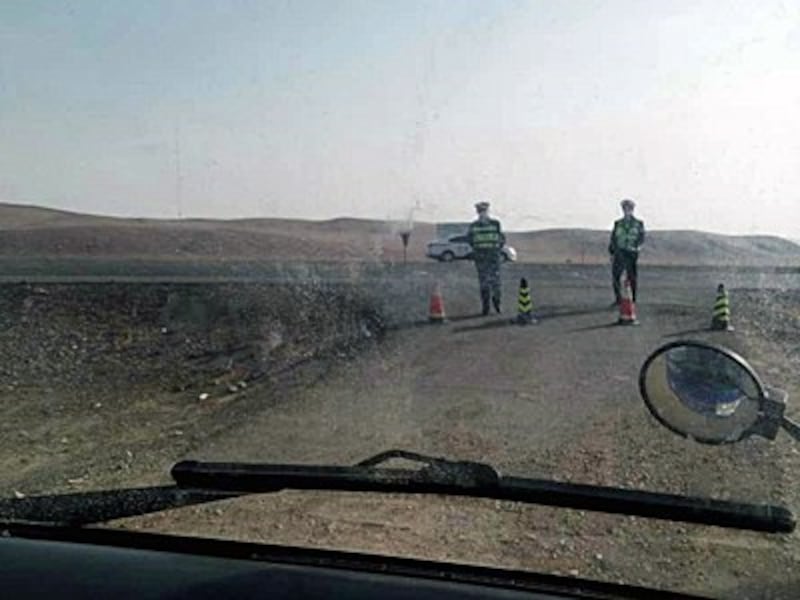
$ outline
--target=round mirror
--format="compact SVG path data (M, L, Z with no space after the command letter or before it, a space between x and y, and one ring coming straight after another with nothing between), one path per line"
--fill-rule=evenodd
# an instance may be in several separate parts
M640 391L649 410L661 423L676 433L704 443L715 444L735 442L749 435L759 418L764 389L756 374L740 356L726 349L698 342L682 341L668 344L655 351L645 362L640 373Z

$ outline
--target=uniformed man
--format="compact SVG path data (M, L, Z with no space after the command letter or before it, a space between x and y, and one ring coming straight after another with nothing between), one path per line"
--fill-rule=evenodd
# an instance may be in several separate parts
M624 217L615 221L612 231L608 250L612 258L612 268L613 288L616 304L619 305L621 301L620 277L624 270L630 282L633 302L636 302L637 284L637 262L640 249L644 242L645 236L644 222L634 217L635 203L629 199L625 199L620 202Z
M501 313L501 285L500 276L501 250L505 243L505 238L499 221L489 217L489 202L480 202L475 205L478 217L470 226L468 232L468 241L471 246L478 275L483 316L488 315L490 308L490 298L497 313Z

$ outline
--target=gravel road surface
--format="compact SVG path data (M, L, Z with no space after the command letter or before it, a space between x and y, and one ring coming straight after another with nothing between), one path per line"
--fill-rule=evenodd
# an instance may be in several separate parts
M168 391L162 381L126 382L113 388L115 416L95 415L91 441L61 430L89 419L66 405L74 399L91 412L98 393L113 390L97 382L62 393L54 382L20 382L0 394L0 406L15 444L0 446L0 483L7 492L73 491L162 482L172 460L189 457L197 459L349 464L392 447L493 464L505 474L787 505L800 511L796 472L800 462L798 450L785 435L772 443L757 438L726 447L705 447L670 434L648 415L637 390L638 367L659 344L684 337L721 342L749 358L767 381L790 392L790 414L800 390L796 354L800 276L790 273L663 268L643 272L637 327L617 327L606 269L598 267L514 265L504 270L505 314L478 317L477 285L471 264L384 267L355 265L326 271L316 265L292 266L271 275L273 285L306 277L328 286L302 310L337 320L339 296L326 290L355 289L359 314L368 306L380 323L348 346L317 355L280 375L253 380L247 388L198 400L199 387ZM767 535L577 511L457 498L286 492L125 520L126 527L397 554L538 570L650 585L720 597L789 599L800 585L797 567L800 551L797 535ZM706 332L716 285L723 280L731 292L735 333ZM525 327L509 324L520 276L530 279L539 324ZM428 293L436 280L442 284L449 323L440 326L426 324ZM191 286L253 286L253 281L211 281L206 273ZM103 439L103 424L120 420L128 426L109 428L109 438ZM145 274L128 288L157 285ZM15 458L28 450L29 462L22 470ZM56 285L40 277L41 289Z

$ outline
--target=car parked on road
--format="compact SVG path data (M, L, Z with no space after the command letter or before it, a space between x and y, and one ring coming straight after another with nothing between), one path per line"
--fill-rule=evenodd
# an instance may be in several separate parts
M427 248L426 255L430 258L445 262L450 262L456 260L473 260L472 249L470 245L466 234L461 234L448 237L446 240L435 240L428 243ZM517 260L517 253L515 249L506 245L501 250L502 259L505 263Z

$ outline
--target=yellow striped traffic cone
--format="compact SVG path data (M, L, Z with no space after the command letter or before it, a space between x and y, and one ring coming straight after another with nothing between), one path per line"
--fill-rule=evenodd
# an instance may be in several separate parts
M533 315L533 303L529 286L527 280L521 277L518 298L518 314L514 321L516 323L522 325L536 323L537 321Z
M711 326L711 330L732 331L733 329L730 323L730 306L728 293L724 286L721 282L717 289L717 296L713 308Z

